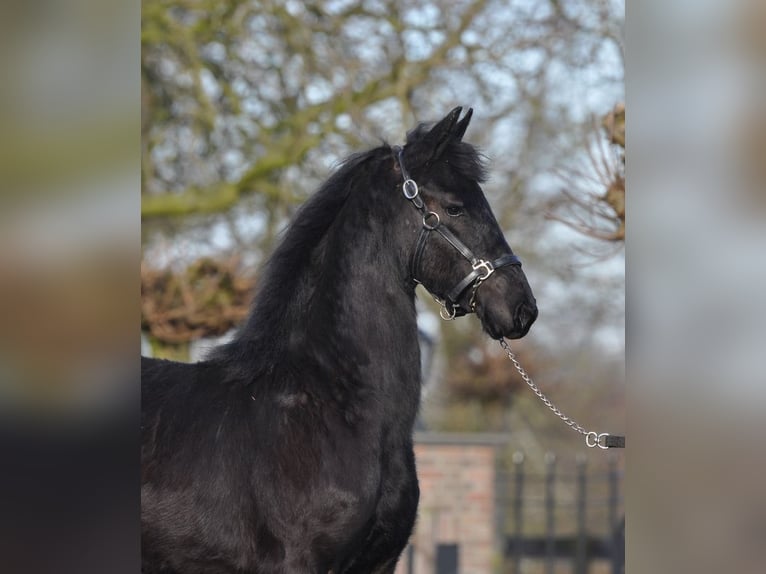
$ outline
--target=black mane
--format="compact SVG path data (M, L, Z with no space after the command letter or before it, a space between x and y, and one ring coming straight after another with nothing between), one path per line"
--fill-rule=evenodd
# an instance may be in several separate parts
M312 267L320 266L325 254L326 238L354 193L373 193L381 184L381 177L385 177L382 160L393 157L391 147L386 144L380 147L352 155L343 160L331 176L296 212L273 253L266 263L260 277L249 317L231 342L214 350L210 359L230 359L236 370L232 377L239 379L243 366L251 379L269 371L271 359L277 360L286 343L287 332L280 328L301 320L298 315L305 310L313 291L312 287L317 278L311 275Z

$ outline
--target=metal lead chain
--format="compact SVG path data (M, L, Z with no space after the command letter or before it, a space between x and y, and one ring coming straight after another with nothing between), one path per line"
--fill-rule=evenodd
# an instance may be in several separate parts
M558 417L567 425L579 433L585 436L585 442L588 447L592 448L597 446L602 449L607 449L611 447L624 447L624 437L617 437L613 436L608 433L597 433L592 431L588 431L571 418L563 414L545 395L534 383L519 362L505 339L501 338L499 342L502 347L524 381L541 401Z

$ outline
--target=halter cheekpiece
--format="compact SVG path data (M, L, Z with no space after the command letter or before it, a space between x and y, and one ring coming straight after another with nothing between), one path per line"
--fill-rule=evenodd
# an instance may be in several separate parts
M503 255L493 261L478 257L441 222L438 214L427 209L419 191L418 184L408 175L403 159L404 148L396 145L393 149L403 178L402 190L404 197L422 214L422 226L410 264L411 277L417 283L423 284L417 278L421 260L428 240L432 232L436 231L466 259L470 262L472 270L450 290L443 299L432 294L437 302L441 305L440 316L447 321L475 311L476 295L479 286L490 277L496 269L511 265L521 266L521 261L517 256L511 253ZM468 309L458 302L468 288L473 288Z

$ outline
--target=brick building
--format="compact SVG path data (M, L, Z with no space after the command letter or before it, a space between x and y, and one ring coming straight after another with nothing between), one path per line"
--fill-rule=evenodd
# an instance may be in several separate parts
M501 505L497 504L498 494L503 491L498 470L498 454L507 441L507 435L483 434L415 433L415 450L421 494L416 527L407 549L397 567L396 574L491 574L498 570L502 557L502 525L504 520Z

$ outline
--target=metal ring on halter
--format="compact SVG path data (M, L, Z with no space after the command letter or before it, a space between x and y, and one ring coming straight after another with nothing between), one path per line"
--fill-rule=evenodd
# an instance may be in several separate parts
M452 310L448 310L446 303L440 301L441 307L438 313L443 320L448 321L454 320L456 316L456 310L454 306L450 306Z
M409 200L414 199L418 195L419 191L417 183L413 179L408 179L404 181L402 188L404 196Z
M423 216L423 227L429 230L433 230L440 226L440 219L438 214L432 211L430 211ZM432 225L428 223L428 220L433 217L437 218L436 219L435 224Z

